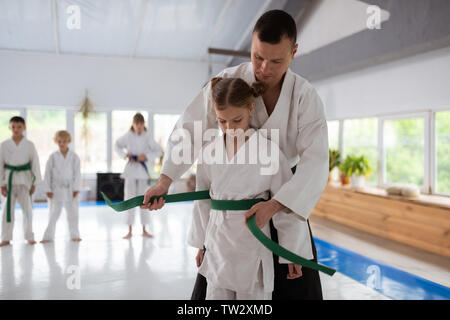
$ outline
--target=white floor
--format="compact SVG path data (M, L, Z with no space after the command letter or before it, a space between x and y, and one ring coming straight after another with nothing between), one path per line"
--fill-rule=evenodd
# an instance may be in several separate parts
M105 206L80 207L80 227L82 243L69 242L64 212L58 223L55 242L51 244L30 246L23 241L20 209L16 211L17 217L12 245L0 248L1 269L0 284L0 299L189 299L196 275L196 268L194 260L196 249L187 246L185 241L190 222L192 203L168 204L157 214L152 214L152 223L150 231L155 237L151 239L142 238L138 215L134 230L134 234L131 240L121 239L128 229L124 224L124 216ZM379 293L337 272L333 277L321 275L324 299L388 299ZM46 227L48 209L34 209L34 229L36 240L40 240ZM315 222L311 226L316 237L326 229Z

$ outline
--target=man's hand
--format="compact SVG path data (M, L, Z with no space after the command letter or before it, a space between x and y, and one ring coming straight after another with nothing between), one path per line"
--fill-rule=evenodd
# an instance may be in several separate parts
M48 198L51 198L49 199L53 198L53 193L51 192L47 192L46 194Z
M7 187L6 186L2 186L1 189L1 194L5 197L7 197Z
M274 199L270 199L272 200L257 203L250 208L245 214L245 222L246 226L249 218L253 215L255 215L255 221L257 226L261 229L268 223L274 214L286 207Z
M168 176L162 174L159 179L156 185L152 186L145 193L143 203L140 207L141 209L156 210L160 209L164 206L165 202L164 198L154 199L153 203L149 202L150 198L153 196L166 195L168 192L169 187L172 181Z
M35 185L33 185L30 190L30 195L32 195L35 191L36 188Z
M76 198L79 193L79 191L73 191L73 198Z
M201 264L203 259L203 249L199 249L195 259L196 261L197 268L198 266L199 268Z
M292 263L289 263L288 266L288 270L287 279L294 279L298 278L302 276L302 267L303 266Z
M147 158L145 154L140 154L139 156L138 154L137 161L139 162L143 162L147 160Z

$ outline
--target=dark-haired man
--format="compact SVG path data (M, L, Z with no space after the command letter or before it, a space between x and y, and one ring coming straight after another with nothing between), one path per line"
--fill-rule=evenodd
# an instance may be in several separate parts
M325 188L328 175L328 136L323 104L315 90L306 80L292 72L289 67L298 47L296 43L297 33L295 22L289 14L280 10L273 10L267 12L260 17L253 29L251 51L251 62L223 70L218 76L223 77L241 77L250 84L258 80L266 85L265 94L255 100L255 108L250 125L255 128L267 129L270 138L270 129L277 129L279 133L279 147L289 160L295 174L271 200L256 204L246 214L247 219L254 213L257 225L261 227L270 222L272 239L278 241L277 233L271 222L271 217L281 209L288 208L309 226L308 217ZM322 299L322 291L318 272L308 268L293 264L278 264L278 257L274 256L275 273L273 299ZM202 129L217 128L214 110L210 98L210 86L206 85L203 89L187 108L177 123L175 128L183 128L191 132L192 152L192 162L197 157L198 147L194 149L194 121L202 121ZM189 169L192 163L176 164L170 156L175 143L169 139L160 178L156 185L147 190L143 204L150 210L160 209L164 204L163 199L149 203L150 196L166 194L171 183ZM206 288L206 280L199 274L191 299L204 299ZM311 232L303 238L312 248L314 256L313 260L317 262L317 256Z

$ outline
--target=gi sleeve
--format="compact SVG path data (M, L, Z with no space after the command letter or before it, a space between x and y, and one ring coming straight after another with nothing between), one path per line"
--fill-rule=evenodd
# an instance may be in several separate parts
M81 187L81 179L80 160L78 156L79 155L74 154L73 167L72 166L73 174L73 191L80 191Z
M296 171L293 177L281 187L274 197L278 201L306 220L319 199L326 185L328 177L329 158L328 133L326 120L323 103L314 88L310 87L306 91L301 97L299 102L298 129L296 142L295 146L300 157L300 160L296 167Z
M293 213L287 208L276 213L272 218L274 226L277 230L278 238L278 242L281 246L298 255L309 260L313 258L310 242L310 236L307 222L302 219L299 215ZM292 174L289 168L288 162L284 155L280 152L280 160L278 172L272 176L270 192L275 193L288 181L292 178ZM281 257L278 257L280 263L292 263L292 262Z
M211 200L210 199L206 200L198 200L194 201L194 206L192 219L187 241L189 245L201 249L204 245L206 235L206 231L209 220L211 205ZM196 183L196 191L210 190L210 181L204 164L200 164L197 166Z
M44 176L44 190L46 193L53 192L52 189L52 176L53 160L53 156L51 155L47 161Z
M125 134L118 139L117 139L114 146L116 148L114 148L117 154L123 159L125 159L127 155L128 154L126 149L127 145L127 139L128 133Z
M41 183L42 182L42 178L40 169L39 158L35 147L33 143L31 143L31 170L34 177L32 184L32 185L36 185Z
M178 179L190 168L197 158L200 150L207 141L203 141L202 134L208 129L218 129L215 113L211 101L211 96L210 83L208 83L194 99L181 116L175 126L167 143L162 166L161 173L174 180ZM184 146L180 150L180 145Z

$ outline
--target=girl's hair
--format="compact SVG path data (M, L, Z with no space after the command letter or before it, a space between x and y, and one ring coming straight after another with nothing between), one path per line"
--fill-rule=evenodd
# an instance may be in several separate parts
M71 141L71 135L68 131L64 130L60 130L56 132L54 136L54 142L56 143L58 138L60 138L70 143Z
M242 78L226 78L216 77L211 80L212 98L215 105L218 110L224 110L227 105L250 108L250 107L254 100L254 97L260 96L265 90L264 84L258 81L254 82L250 87Z
M144 116L140 113L136 113L133 117L133 122L131 123L135 124L134 123L138 124L139 123L145 123L145 121ZM133 124L130 129L130 130L134 132ZM144 125L144 130L147 131L147 129Z

